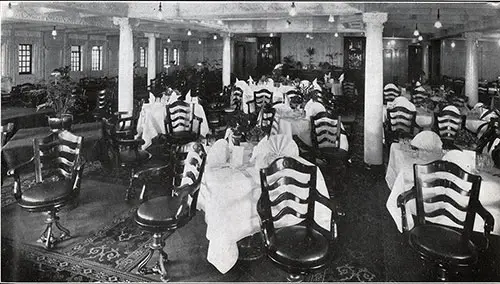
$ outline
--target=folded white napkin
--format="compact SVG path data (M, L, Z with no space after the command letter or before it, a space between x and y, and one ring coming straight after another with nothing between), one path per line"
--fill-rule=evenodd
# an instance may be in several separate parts
M339 81L341 85L343 81L345 76L343 72L339 77Z
M155 102L156 97L150 92L149 93L149 103L151 103Z
M255 84L255 82L251 76L249 76L248 83L250 85L251 85Z
M465 151L457 150L451 150L444 155L442 159L443 160L455 163L459 166L464 170L468 172L470 172L475 169L475 153L474 151L470 151L464 150Z
M185 97L185 100L183 101L190 103L192 100L191 94L191 90L189 90Z
M312 86L314 90L317 90L322 91L322 89L317 82L317 79L314 79L313 83L312 81Z
M304 107L304 112L305 110L306 117L310 117L316 115L317 113L326 111L325 107L322 104L311 99L306 103L306 104Z
M410 144L414 147L419 149L420 150L431 152L435 152L442 151L442 142L438 134L432 131L426 130L424 130L417 134L412 140Z
M299 84L299 87L302 89L308 88L311 84L310 81L306 80L301 80Z
M295 143L290 135L279 134L277 135L271 135L269 138L265 137L262 139L254 149L250 160L251 162L255 161L255 168L258 169L264 168L266 167L277 158L286 156L289 157L299 157L299 150L297 144Z
M211 167L222 165L227 163L229 158L229 146L228 142L224 139L219 139L213 144L208 153L206 163Z

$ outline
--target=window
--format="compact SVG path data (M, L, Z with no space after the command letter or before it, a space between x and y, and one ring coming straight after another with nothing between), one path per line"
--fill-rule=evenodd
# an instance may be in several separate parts
M32 74L32 45L30 44L19 44L18 57L18 68L19 74Z
M173 57L174 65L179 65L179 55L178 50L179 49L175 48L173 50Z
M169 52L168 48L164 48L163 51L163 66L166 67L169 63Z
M91 62L91 70L94 71L98 71L102 70L103 52L103 47L101 46L94 46L92 47Z
M147 67L147 53L144 47L140 47L140 67Z
M81 71L81 46L71 46L71 71Z

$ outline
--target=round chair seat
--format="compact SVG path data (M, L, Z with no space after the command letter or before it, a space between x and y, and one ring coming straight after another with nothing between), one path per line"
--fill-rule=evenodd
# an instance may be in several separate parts
M318 269L324 266L328 258L329 246L328 240L318 232L313 229L308 229L304 226L300 225L293 226L276 229L274 242L270 246L268 252L268 256L275 262L291 273L300 273Z
M120 151L120 159L122 163L141 163L146 161L150 159L152 156L149 152L142 150L136 150L138 151L132 150L128 150L130 151Z
M135 216L135 220L138 225L144 229L155 232L175 229L182 226L187 221L189 213L187 204L181 206L179 197L162 196L143 202L137 210Z
M434 224L425 224L413 228L409 233L409 245L424 257L431 260L435 260L442 263L454 265L469 265L477 262L478 255L476 247L471 241L464 243L461 240L461 233L454 229Z
M19 201L18 200L18 205L28 210L37 211L45 211L47 208L59 206L65 203L70 200L74 197L73 193L72 186L67 180L61 180L61 181L37 183L32 186L28 189L23 192Z

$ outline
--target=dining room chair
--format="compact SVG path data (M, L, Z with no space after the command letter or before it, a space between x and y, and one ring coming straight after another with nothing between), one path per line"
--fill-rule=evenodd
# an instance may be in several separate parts
M317 167L313 165L306 165L291 157L281 157L274 160L268 167L260 169L261 195L257 204L257 211L260 218L261 232L267 257L277 266L288 273L287 281L301 281L307 273L313 272L325 267L331 257L334 247L334 242L337 237L337 210L335 201L321 194L316 187L317 175ZM319 225L314 218L316 206L320 204L331 210L331 227L327 229ZM284 226L282 222L288 218L293 218L297 220L296 224Z
M437 280L447 281L451 271L457 269L469 269L477 263L479 252L488 248L488 238L494 226L494 220L492 216L480 203L479 196L481 185L481 176L469 173L456 164L449 161L437 160L430 163L421 165L413 164L414 187L398 196L397 205L401 209L403 234L409 245L418 255L436 268L437 272ZM484 229L484 242L473 241L472 236L476 214L480 215L485 222ZM410 200L415 200L416 208L415 224L413 228L409 228L407 219L406 206ZM445 220L449 225L443 225L440 220Z
M266 104L271 104L273 100L273 92L266 88L264 88L254 91L254 102L256 109L260 109L261 108Z
M464 78L455 78L453 81L453 89L455 93L455 94L459 95L463 95L464 92L465 80Z
M137 225L143 230L153 234L153 239L150 245L148 254L139 262L137 272L141 274L159 274L162 281L169 281L170 277L166 267L169 260L168 255L165 251L165 240L176 230L184 226L195 216L199 190L205 166L207 153L200 142L191 142L177 147L175 157L172 162L164 166L146 169L135 174L133 178L134 184L143 186L140 198L141 203L134 215L134 219ZM161 189L165 192L158 193L156 197L151 198L149 183L153 176L167 177L168 187ZM158 256L157 261L153 267L149 267L148 263L156 252Z
M383 93L383 104L386 105L387 105L388 102L390 102L394 101L395 98L401 95L401 91L396 85L392 83L388 83L388 84L384 86Z
M235 85L230 95L230 104L229 108L225 109L226 112L231 113L232 113L236 110L240 110L242 109L243 91L240 87L237 87Z
M413 137L416 126L416 111L412 111L405 107L401 106L395 106L397 107L387 109L387 118L386 123L384 129L385 145L387 149L390 149L390 145L394 142L398 142L401 138L402 139L408 138L409 139Z
M335 112L334 104L331 98L332 97L329 97L322 92L318 90L312 90L310 94L313 100L314 100L318 102L326 108L324 109L328 112L333 113Z
M262 111L262 116L260 120L260 126L264 133L268 136L269 136L273 133L277 133L277 124L275 121L275 117L276 109L271 106L273 105L267 104L263 106ZM274 126L274 131L273 129Z
M459 149L454 143L456 139L458 133L461 128L462 124L462 117L457 107L453 106L448 106L442 109L439 113L435 114L435 124L434 128L440 137L443 143L443 149Z
M111 91L106 88L97 91L97 95L96 106L92 114L96 121L100 121L102 117L110 117L113 113L111 99L107 94Z
M46 249L52 249L55 245L61 241L71 238L70 231L59 222L60 217L56 214L63 208L73 208L77 205L75 201L79 195L84 165L81 155L83 137L77 136L66 130L55 132L43 138L34 138L33 143L34 154L31 159L7 171L7 176L13 177L14 181L13 188L13 194L19 206L29 212L44 212L47 216L45 222L46 226L38 241L42 243ZM23 183L20 176L22 169L29 167L34 167L35 179L35 183L22 189ZM57 237L54 229L59 229L61 233Z
M484 103L484 104L488 104L490 101L488 91L488 82L479 82L478 85L478 101Z
M105 144L105 154L101 156L101 161L106 169L114 168L116 169L120 167L125 169L128 173L129 183L126 192L125 200L129 200L133 198L135 194L132 187L132 178L134 174L139 168L150 160L152 156L148 151L140 149L140 146L144 144L144 140L135 137L136 133L132 117L125 118L127 117L117 118L116 116L111 118L102 118L103 140Z
M417 106L420 106L427 102L427 101L429 98L429 94L422 86L415 88L411 96L411 102Z
M352 97L356 95L356 89L355 84L356 83L345 80L342 83L342 94L347 96L351 96Z
M201 126L203 119L194 115L194 104L178 100L169 105L166 106L166 114L165 125L167 142L174 145L182 145L199 139L200 135Z

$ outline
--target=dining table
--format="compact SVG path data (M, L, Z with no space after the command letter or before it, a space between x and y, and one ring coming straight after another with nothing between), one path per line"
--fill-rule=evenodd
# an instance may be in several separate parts
M415 150L401 142L391 144L389 160L385 179L388 186L391 191L386 203L386 207L394 221L399 231L402 232L402 222L401 209L397 207L397 199L400 194L411 189L414 185L413 164L426 164L436 160L442 159L446 151L429 151ZM486 210L493 215L495 222L492 234L500 235L500 227L499 223L500 217L500 169L496 168L488 168L490 169L471 170L480 175L482 179L480 189L479 200ZM407 219L409 229L413 228L413 219L411 215L416 215L415 199L411 199L406 205ZM473 230L482 233L484 229L484 220L477 214ZM456 224L442 216L433 219L433 222L451 226L456 226Z
M136 137L139 137L143 139L145 143L140 147L144 150L152 145L152 140L160 134L166 134L165 121L167 115L166 110L168 103L157 101L143 104L137 124L137 132ZM193 112L195 116L202 118L202 121L200 126L200 135L205 137L209 131L209 128L204 108L198 102L192 102L194 111Z
M260 220L257 211L257 203L261 193L259 170L256 165L256 161L251 158L257 143L244 142L237 146L243 153L242 163L235 163L231 154L229 160L219 163L215 163L211 160L220 159L221 155L211 152L210 146L207 146L208 150L207 160L198 198L197 208L205 212L205 221L207 225L206 237L209 241L207 259L212 264L222 273L228 272L236 263L239 256L238 241L254 234L260 232ZM321 204L316 203L314 218L318 224L329 231L331 226L331 210ZM324 178L319 168L317 168L317 174L316 189L328 199L329 195ZM294 216L288 215L279 221L278 227L295 224L301 221ZM296 155L295 159L310 166L311 163ZM231 150L234 146L229 146L229 153L237 150Z
M39 127L35 128L26 128L18 130L8 142L6 143L2 149L2 157L5 161L8 167L12 168L20 164L29 160L33 155L33 140L36 138L44 138L52 133L50 127ZM87 160L97 160L98 158L95 147L96 143L102 136L101 131L102 127L100 122L90 122L92 123L73 124L70 131L75 135L83 137L82 154Z
M305 115L305 113L298 110L277 110L275 114L274 123L278 126L274 128L277 134L284 134L292 136L297 135L306 145L312 146L311 133L311 118ZM348 151L349 145L347 136L344 132L340 137L340 142L339 147L344 150ZM345 131L343 123L341 123L341 128ZM342 121L342 115L341 118Z

